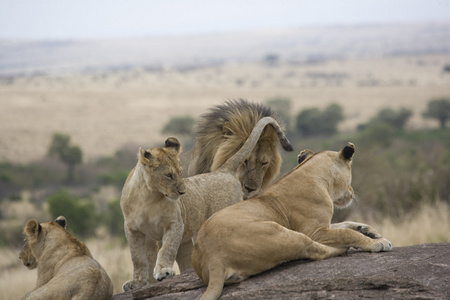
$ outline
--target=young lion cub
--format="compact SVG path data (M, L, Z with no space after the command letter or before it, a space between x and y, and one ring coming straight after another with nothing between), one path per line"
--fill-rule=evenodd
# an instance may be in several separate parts
M351 161L356 147L350 143L338 152L326 151L314 154L307 150L300 155L302 162L292 171L276 182L263 193L256 197L223 209L206 221L199 230L193 250L192 261L194 268L198 275L208 286L201 299L216 299L221 295L224 284L240 282L250 276L267 270L287 261L302 259L319 260L342 254L350 247L356 247L366 251L390 251L393 245L367 225L350 222L346 222L330 226L334 206L346 207L354 197L351 185Z
M21 300L36 300L40 299L53 300L88 299L93 299L104 300L111 299L113 294L113 285L109 277L103 268L92 256L85 244L79 241L65 230L66 222L65 218L61 216L54 221L39 223L35 220L28 221L24 229L26 237L24 246L20 254L20 258L25 266L31 269L38 267L38 275L36 287L30 292L25 295Z
M171 137L167 140L164 148L152 148L147 150L139 149L137 166L130 172L122 191L121 206L125 219L125 231L129 246L134 267L132 280L126 282L123 286L124 291L142 287L150 281L150 273L157 280L162 280L174 275L173 266L175 259L179 265L181 271L191 267L192 240L203 222L216 212L229 205L242 201L243 197L243 192L237 173L239 167L252 151L265 127L269 124L274 127L282 144L286 148L292 147L276 121L270 117L265 117L258 122L251 134L240 150L216 171L183 179L177 156L181 153L181 147L177 139Z

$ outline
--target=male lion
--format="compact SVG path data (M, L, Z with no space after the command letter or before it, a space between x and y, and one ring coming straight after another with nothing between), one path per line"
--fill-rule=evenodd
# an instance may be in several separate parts
M113 285L109 277L103 268L92 256L85 244L79 241L65 230L66 221L64 217L60 216L56 220L39 224L36 220L32 220L28 221L24 229L26 237L24 246L20 254L20 258L24 264L30 269L38 267L38 275L36 287L22 298L22 300L44 299L48 300L91 299L97 299L102 300L112 299L113 291Z
M261 104L250 103L242 99L235 101L229 101L224 104L211 108L210 112L201 116L197 125L196 142L188 171L189 176L210 172L216 170L238 151L250 134L255 125L261 118L269 116L277 119L273 111L269 108ZM244 199L250 198L269 186L273 179L280 173L281 157L278 151L277 132L271 127L267 127L263 132L257 144L250 155L240 167L239 172L239 177L244 193ZM292 148L283 148L288 151L292 151Z
M173 276L174 272L172 268L175 260L179 265L181 272L191 267L192 241L201 225L206 220L214 213L227 206L242 201L243 194L237 171L242 162L246 159L256 144L265 127L269 124L274 127L283 146L289 148L290 144L275 119L266 116L258 122L249 137L240 150L216 171L182 179L178 158L181 151L181 146L176 138L168 138L164 148L152 148L147 150L139 149L137 166L130 172L122 191L121 206L125 219L124 225L134 267L132 280L127 281L123 286L124 291L141 287L149 282L149 274L153 274L154 279L161 280Z
M228 207L218 212L204 223L200 229L196 238L192 258L193 266L198 275L208 286L201 299L217 299L221 294L224 284L240 282L252 275L262 272L287 261L302 259L319 260L342 254L350 247L356 247L366 251L388 251L392 249L392 244L381 236L368 225L351 222L346 222L330 226L334 205L341 207L346 206L352 201L354 195L351 185L351 162L355 147L350 143L338 152L326 151L314 154L310 151L303 151L300 156L300 165L272 185L263 193L253 198Z

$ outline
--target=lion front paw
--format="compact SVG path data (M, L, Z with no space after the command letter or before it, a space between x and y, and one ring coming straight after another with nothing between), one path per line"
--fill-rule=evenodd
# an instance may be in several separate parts
M145 282L138 280L133 280L135 279L127 281L123 284L122 288L124 292L135 289L140 288L146 285L146 282Z
M370 251L374 252L391 251L393 247L392 243L388 240L384 238L380 238L373 244L374 246L372 250Z
M166 268L161 268L160 270L156 270L156 267L153 274L153 275L156 280L161 281L165 279L173 277L175 275L175 271L172 268L168 267Z
M364 235L373 239L379 239L383 237L375 230L370 226L369 225L361 224L356 227L355 230L363 234Z

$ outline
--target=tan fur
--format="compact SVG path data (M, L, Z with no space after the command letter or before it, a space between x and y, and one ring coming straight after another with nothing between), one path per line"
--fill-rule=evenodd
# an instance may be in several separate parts
M79 299L97 299L101 300L112 299L113 291L113 286L111 281L107 274L100 264L94 259L85 244L79 241L64 229L65 217L58 217L56 220L39 224L36 220L29 220L24 228L24 232L26 236L25 243L20 255L22 262L29 261L34 259L35 263L30 265L38 268L38 275L36 287L21 299L31 300L44 299L49 300L56 299L60 300Z
M218 212L203 224L198 233L193 250L192 261L194 268L199 276L209 286L201 299L217 299L221 294L224 284L239 282L253 275L267 270L287 261L302 259L319 260L343 254L350 246L373 252L392 250L392 244L381 236L368 225L351 222L347 222L330 225L334 206L348 206L354 197L351 185L351 161L355 146L350 143L339 152L326 151L315 154L310 151L304 151L299 156L300 165L288 174L276 182L261 195L226 208Z
M182 179L178 159L181 149L178 140L172 137L167 140L165 148L152 148L145 151L141 149L138 155L138 162L136 166L130 173L122 191L121 206L125 219L125 231L129 245L134 268L132 280L126 282L123 287L124 291L141 287L153 280L161 280L175 275L172 266L176 259L181 271L191 268L192 241L201 225L206 220L214 213L227 206L242 201L243 193L237 173L237 169L253 149L263 131L269 123L275 128L281 143L285 146L290 145L278 124L273 118L267 117L260 120L255 127L252 133L241 149L216 171ZM154 279L149 279L152 273Z
M196 141L188 171L189 176L205 173L216 170L238 151L247 139L257 122L262 118L268 116L276 118L275 114L269 108L259 104L253 104L241 99L237 101L230 101L223 105L211 108L211 112L202 116L199 120ZM279 173L282 160L278 150L277 134L273 127L266 127L263 132L257 144L250 155L240 167L239 172L239 177L244 193L244 199L250 198L269 186L272 181ZM284 148L289 151L293 149Z
M37 262L31 251L31 249L27 240L26 238L24 241L24 246L23 246L19 255L19 259L21 260L22 264L30 270L37 268Z

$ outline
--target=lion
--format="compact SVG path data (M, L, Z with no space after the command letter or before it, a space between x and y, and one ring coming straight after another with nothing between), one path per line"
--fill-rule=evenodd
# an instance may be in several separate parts
M207 284L207 288L201 299L216 299L220 297L224 284L237 283L251 276L272 268L287 261L302 259L320 260L343 254L351 247L373 252L392 250L392 244L368 225L352 222L346 222L330 225L334 206L341 207L349 206L355 194L351 185L351 162L356 147L349 143L339 151L325 151L317 153L310 151L303 151L300 156L300 164L283 177L278 180L263 193L251 199L230 206L216 213L202 225L195 241L192 257L192 264L199 277Z
M20 259L22 263L27 269L32 270L36 268L37 268L37 262L31 251L31 249L27 240L26 238L24 241L24 245L19 255L19 259Z
M260 104L251 103L242 99L232 101L228 101L223 105L216 106L210 109L210 112L201 116L197 124L196 140L188 170L188 176L206 173L216 170L240 149L256 124L261 118L269 116L277 120L283 126L270 108ZM260 139L251 154L239 168L239 177L244 193L244 199L248 199L259 193L270 185L273 180L279 173L282 160L278 150L277 141L277 132L271 127L267 127L261 135ZM288 146L285 151L293 151Z
M265 117L258 122L249 137L240 150L225 163L215 171L186 178L182 178L178 159L181 151L181 146L178 140L173 137L167 138L164 148L151 148L147 150L140 149L138 153L138 163L130 173L124 185L120 202L125 221L124 227L134 267L132 279L124 283L123 291L139 288L155 280L159 281L174 276L173 263L177 262L181 272L191 267L192 241L201 225L206 220L214 213L225 207L243 200L243 192L238 176L238 169L241 164L250 154L267 124L273 126L279 137L280 142L285 148L289 148L290 144L276 120L270 117ZM152 273L153 279L149 278Z
M113 285L111 280L103 268L92 256L89 250L84 243L78 240L65 230L66 220L62 215L54 221L40 223L34 219L27 222L24 231L26 236L24 246L20 254L20 258L25 266L30 269L37 268L38 274L37 283L34 289L25 295L22 300L44 299L49 300L56 299L61 300L68 299L97 299L102 300L112 299L113 293Z

